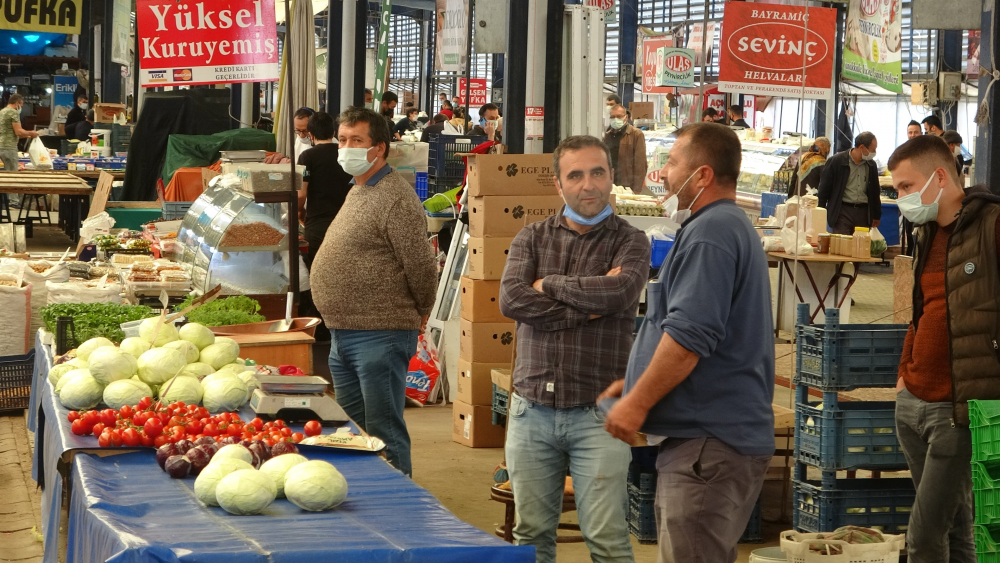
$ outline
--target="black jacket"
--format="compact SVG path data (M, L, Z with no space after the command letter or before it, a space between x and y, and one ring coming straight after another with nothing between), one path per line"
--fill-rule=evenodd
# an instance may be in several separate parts
M827 208L828 225L835 225L839 215L850 172L850 151L842 151L830 157L824 166L819 185L818 192L819 206ZM869 169L868 178L867 195L869 207L869 217L872 221L881 219L881 190L878 179L878 170L874 160L867 162Z
M442 134L445 122L440 122L429 125L423 130L421 136L420 141L425 143L429 142L432 135L438 135Z

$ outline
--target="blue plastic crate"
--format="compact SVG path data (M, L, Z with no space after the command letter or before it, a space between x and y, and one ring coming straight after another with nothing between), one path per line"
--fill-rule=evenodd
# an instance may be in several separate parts
M762 529L761 506L761 499L759 496L752 512L746 528L738 543L745 543L754 544L763 542Z
M429 139L429 147L428 158L430 171L434 176L442 178L464 177L466 165L462 158L456 154L469 152L480 144L488 141L486 136L431 135Z
M629 505L628 524L631 534L635 536L640 544L657 544L658 532L655 511L655 493L643 493L635 486L629 484L628 489Z
M826 391L835 390L848 390L860 387L895 387L897 380L899 364L908 324L860 325L839 323L839 309L827 309L825 325L803 324L808 314L808 304L800 307L796 335L797 366L793 383L813 386Z
M492 423L495 425L502 425L505 423L508 410L509 396L509 392L500 388L496 384L492 384L492 403L491 407L492 413Z
M421 201L425 201L428 197L428 172L417 172L416 175L415 189L418 196Z
M673 237L666 239L653 238L651 246L651 264L652 268L660 268L674 243Z
M174 220L183 219L193 202L167 202L163 202L162 215L164 220Z
M774 216L777 205L784 203L787 199L787 195L782 193L773 193L768 192L764 193L761 193L761 210L760 217L763 218Z
M907 463L896 434L894 402L842 402L835 405L825 404L823 409L816 408L816 404L796 404L795 454L798 461L827 470L854 469L906 469Z
M794 481L793 526L797 531L809 533L830 532L842 526L851 525L880 529L883 533L902 534L906 531L915 497L915 491L912 480L907 478L838 479L832 487L824 488L816 481Z

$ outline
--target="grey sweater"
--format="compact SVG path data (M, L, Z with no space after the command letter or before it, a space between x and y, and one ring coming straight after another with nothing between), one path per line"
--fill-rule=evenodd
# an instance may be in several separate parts
M393 171L372 186L354 186L348 194L343 206L331 224L311 268L310 282L313 300L329 329L367 330L412 330L420 328L422 317L429 314L436 298L437 274L434 254L428 241L425 212L414 190L406 181Z

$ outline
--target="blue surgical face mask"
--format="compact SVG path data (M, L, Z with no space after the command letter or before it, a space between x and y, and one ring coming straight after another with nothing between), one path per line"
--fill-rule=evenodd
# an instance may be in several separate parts
M922 189L918 192L909 194L897 199L896 202L900 212L906 219L917 225L922 225L934 220L937 218L939 205L938 203L943 194L943 187L940 191L936 199L931 204L926 204L922 202L922 195L929 186L932 180L936 177L936 173L930 176Z
M594 226L598 224L609 216L613 214L613 209L609 202L603 210L593 217L587 218L574 211L565 201L565 196L563 196L564 204L563 216L578 224L589 226ZM562 189L560 181L560 190Z

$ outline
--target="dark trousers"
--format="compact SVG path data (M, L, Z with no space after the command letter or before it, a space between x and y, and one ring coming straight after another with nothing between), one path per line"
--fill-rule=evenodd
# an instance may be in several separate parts
M871 221L869 215L869 210L867 205L857 207L844 203L841 206L839 215L832 226L832 234L853 235L855 227L862 227L871 228Z
M306 267L311 270L311 266L322 243L330 222L315 222L307 221L304 230L304 236L310 249L303 257ZM300 295L299 314L305 316L317 317L321 319L321 323L317 327L315 333L316 340L322 342L330 341L331 336L312 300L310 291Z

